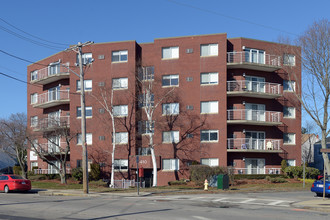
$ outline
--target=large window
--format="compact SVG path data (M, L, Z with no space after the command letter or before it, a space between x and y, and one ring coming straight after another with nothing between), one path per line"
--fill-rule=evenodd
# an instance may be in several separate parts
M218 73L201 73L201 78L200 76L201 84L203 85L218 84Z
M89 64L93 62L92 53L83 53L82 56L82 64L84 65ZM77 62L75 63L79 64L79 58L77 53Z
M179 170L179 159L163 159L163 170Z
M31 74L31 81L39 79L38 78L38 70L34 70L36 71L32 71Z
M295 55L289 54L284 54L283 59L283 63L284 65L295 66Z
M284 91L288 91L293 92L295 89L295 81L284 80L283 83L283 89Z
M218 141L218 130L201 130L201 142L214 142Z
M295 144L295 134L293 133L284 133L283 136L283 143L286 144Z
M31 100L31 104L36 104L38 101L38 94L36 93L34 93L30 95Z
M116 117L120 117L129 115L128 114L128 105L116 105L118 106L113 106L113 115Z
M179 114L179 103L165 103L167 104L163 104L162 107L163 108L162 113L164 115L174 115Z
M33 127L37 127L38 123L38 116L32 116L30 119L30 126Z
M112 54L112 62L126 62L128 59L128 52L127 50L124 50L120 51L113 51Z
M49 71L49 75L52 75L60 73L60 63L58 62L53 63L49 64L48 69Z
M92 145L92 133L86 133L86 141L87 145ZM79 134L77 136L77 145L81 145L82 143L82 136L83 135Z
M296 160L292 159L288 159L287 162L287 166L296 166Z
M201 51L200 55L203 56L218 56L218 44L203 44L205 45L201 45Z
M116 132L115 135L115 143L118 144L127 144L128 142L128 132Z
M201 102L201 113L205 114L212 113L218 113L218 101L204 101L206 102Z
M212 166L219 166L219 159L217 158L202 158L201 160L201 164L203 165Z
M290 107L284 106L283 109L283 117L288 118L295 118L295 107Z
M112 80L112 85L113 89L127 89L128 87L128 78L115 78L113 79Z
M91 91L92 89L92 80L84 80L84 90L87 91ZM76 90L79 91L81 90L81 85L80 80L77 80L76 83Z
M179 75L165 75L167 76L163 76L162 79L162 86L178 86L179 84Z
M92 117L92 107L85 107L85 116L88 117ZM81 107L77 107L77 117L81 117Z
M150 121L139 121L138 124L138 130L140 134L149 134L154 133L154 123L155 125L154 121L151 123L148 122Z
M179 58L179 47L166 47L162 48L162 59L174 59Z
M126 159L115 159L114 162L114 169L117 170L128 170L128 160Z
M263 50L249 48L245 48L244 50L245 56L245 62L253 63L264 64L265 64L265 51Z
M163 143L178 143L179 141L179 131L170 131L166 132L163 132Z

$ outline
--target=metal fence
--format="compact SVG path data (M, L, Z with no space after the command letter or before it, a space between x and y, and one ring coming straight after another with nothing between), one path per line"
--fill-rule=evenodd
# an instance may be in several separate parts
M135 182L135 180L127 180L124 179L120 180L114 180L114 188L121 188L126 189L132 187L137 187L139 184L139 187L144 188L145 188L145 181L141 182Z

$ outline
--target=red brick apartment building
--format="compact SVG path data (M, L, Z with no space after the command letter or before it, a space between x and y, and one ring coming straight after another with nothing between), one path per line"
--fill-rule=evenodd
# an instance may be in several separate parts
M204 164L212 166L232 167L236 174L262 174L279 173L282 159L286 159L290 165L301 165L301 110L300 105L294 93L299 92L301 76L300 50L296 47L246 38L236 38L228 39L226 34L206 35L155 39L153 43L138 43L134 41L99 43L83 47L84 62L94 61L84 67L85 76L87 140L89 163L99 163L106 176L110 174L111 162L112 139L110 116L98 100L102 91L113 89L113 102L116 119L116 132L115 173L116 179L136 179L136 156L139 155L139 167L144 168L145 179L152 177L152 166L147 134L153 131L158 173L158 185L166 185L170 180L189 178L188 167L192 164ZM65 67L66 66L78 74L77 53L63 51L28 66L27 106L29 131L33 134L37 132L42 134L35 140L43 149L42 153L47 156L50 150L61 155L61 146L65 140L53 137L54 142L44 138L55 129L68 129L73 137L70 141L70 153L66 166L69 170L81 165L82 149L80 138L80 123L81 115L79 78ZM162 102L156 109L153 118L154 122L152 131L148 127L142 103L138 97L143 97L139 84L145 80L153 81L153 103ZM28 159L29 169L36 166L45 173L57 172L52 167L43 161L30 150ZM288 65L298 77L290 80L289 75L285 69ZM60 126L55 128L49 119L58 119ZM286 53L282 50L284 46L293 53Z

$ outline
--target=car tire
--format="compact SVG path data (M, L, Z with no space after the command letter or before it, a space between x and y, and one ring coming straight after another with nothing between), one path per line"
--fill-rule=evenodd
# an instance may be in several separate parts
M321 193L316 193L317 198L318 197L322 197L324 195Z
M9 187L6 185L4 188L4 192L7 193L9 192Z

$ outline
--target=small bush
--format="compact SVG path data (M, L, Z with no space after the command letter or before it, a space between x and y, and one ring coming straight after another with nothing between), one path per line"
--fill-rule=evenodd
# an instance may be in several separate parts
M99 180L101 175L101 171L100 166L99 164L94 163L92 164L91 165L91 172L89 174L90 179L93 180Z
M191 165L190 168L190 179L196 183L198 185L203 185L205 179L209 179L212 176L220 174L227 174L227 172L226 168L218 167L212 167L205 165Z
M16 175L21 175L21 171L22 171L20 166L14 166L13 169L13 173Z
M303 178L303 167L301 166L290 166L285 169L285 171L286 175L291 178ZM309 167L306 167L305 170L305 178L309 178L312 179L318 177L316 176L320 174L320 171L318 169Z
M37 174L39 175L35 175L29 176L29 179L32 180L36 181L41 180L46 180L46 176L41 174Z
M266 179L264 180L271 181L272 178L270 176L266 176L265 178Z
M188 183L184 180L181 180L177 181L170 181L169 180L168 185L173 185L171 186L178 185L185 185Z
M238 175L234 175L234 179L236 180L247 179L264 179L268 176L272 178L279 177L285 178L283 174L236 174Z
M275 178L271 178L270 181L272 183L283 183L288 182L286 179L279 177Z
M83 172L81 166L80 168L76 168L72 169L72 176L74 179L78 181L82 181L83 177Z
M282 160L281 163L281 169L282 173L285 173L285 169L287 168L287 161L286 160Z

